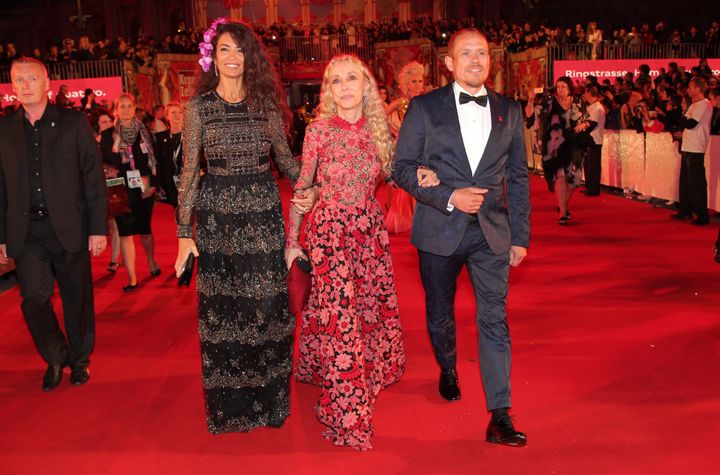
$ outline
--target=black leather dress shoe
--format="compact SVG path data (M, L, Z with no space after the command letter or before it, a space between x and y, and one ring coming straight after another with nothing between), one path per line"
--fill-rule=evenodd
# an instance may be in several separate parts
M527 443L527 438L525 434L514 429L512 418L508 413L506 409L498 415L493 415L486 431L486 442L493 443L516 447L524 447Z
M78 386L86 383L90 378L89 370L85 367L72 368L71 372L70 381L73 386Z
M63 365L49 364L45 374L43 378L43 382L42 387L43 391L50 391L57 387L60 383L62 379Z
M455 369L449 369L445 370L441 370L439 382L439 393L445 400L452 401L458 400L461 398L461 394L459 386L457 373Z
M702 218L700 217L691 222L691 224L696 225L706 225L710 223L709 218L705 217Z
M670 215L671 218L679 220L692 219L692 214L688 214L680 212L675 214Z

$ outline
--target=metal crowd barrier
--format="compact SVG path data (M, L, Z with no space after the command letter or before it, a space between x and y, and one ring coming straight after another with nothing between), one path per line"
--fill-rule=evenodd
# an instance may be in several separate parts
M369 61L373 56L372 46L366 33L358 33L354 35L341 35L299 36L281 38L279 42L281 59L282 62L326 62L338 54L354 54L364 61Z
M119 76L124 78L125 74L122 60L100 60L96 61L88 61L69 63L52 63L48 65L48 72L51 80L61 80ZM2 66L0 69L0 82L5 83L10 83L10 66Z

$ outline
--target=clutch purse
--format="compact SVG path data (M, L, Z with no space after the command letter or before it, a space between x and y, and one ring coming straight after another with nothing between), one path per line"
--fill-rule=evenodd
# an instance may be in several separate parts
M106 179L108 204L108 218L112 218L119 215L132 212L129 206L129 198L124 178Z
M191 252L186 259L183 271L178 279L178 286L183 286L189 287L190 281L191 280L195 263L195 255Z
M289 309L295 316L299 316L308 301L311 289L311 266L309 260L298 257L293 262L289 270L287 280L289 303Z

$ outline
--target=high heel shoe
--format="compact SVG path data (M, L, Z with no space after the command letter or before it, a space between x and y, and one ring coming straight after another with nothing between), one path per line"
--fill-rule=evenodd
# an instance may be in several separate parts
M111 261L108 266L107 269L107 271L114 274L115 273L116 273L118 267L118 263L113 261Z
M137 282L136 284L128 284L128 285L123 287L122 290L125 292L131 292L135 290L138 286Z
M155 270L151 270L150 273L152 277L156 277L160 275L161 275L161 270L159 267Z

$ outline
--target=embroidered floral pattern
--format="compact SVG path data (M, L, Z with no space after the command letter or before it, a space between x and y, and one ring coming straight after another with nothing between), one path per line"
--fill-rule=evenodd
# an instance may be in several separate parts
M315 122L308 130L303 151L303 162L297 188L304 188L316 180L320 185L320 198L306 224L307 248L313 267L313 287L307 307L303 313L300 337L300 354L294 372L298 381L321 386L321 393L314 412L327 429L323 435L334 444L351 446L362 451L371 448L373 404L381 389L398 381L404 372L405 359L388 237L381 208L373 194L377 177L380 171L369 129L364 118L352 125L336 117ZM296 246L300 219L292 212L288 240L289 245Z

